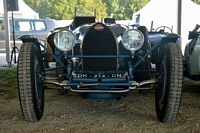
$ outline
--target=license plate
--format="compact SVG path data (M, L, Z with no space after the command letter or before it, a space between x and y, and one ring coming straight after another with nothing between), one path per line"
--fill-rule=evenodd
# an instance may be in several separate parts
M82 74L78 73L80 74L76 74L76 77L83 78L118 78L122 77L122 74Z

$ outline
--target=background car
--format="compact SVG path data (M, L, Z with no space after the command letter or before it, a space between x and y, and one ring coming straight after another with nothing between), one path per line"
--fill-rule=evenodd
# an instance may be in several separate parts
M184 67L185 65L184 75L189 78L193 80L200 80L200 31L198 30L200 27L200 25L197 24L195 28L193 29L195 30L189 31L188 38L189 40L190 38L190 42L186 45L184 55Z
M18 37L24 34L27 35L33 35L39 39L44 40L45 40L45 38L50 31L57 27L55 20L49 18L41 19L31 19L19 18L15 18L14 21L15 40L15 44L19 49L22 43L21 40L17 40ZM5 39L4 28L3 19L0 19L0 49L5 49ZM10 30L11 48L13 45L13 28L12 21L10 18Z

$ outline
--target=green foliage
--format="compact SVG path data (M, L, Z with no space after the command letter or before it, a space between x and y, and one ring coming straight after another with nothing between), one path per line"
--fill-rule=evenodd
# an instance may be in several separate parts
M192 0L193 2L199 5L200 5L200 0Z
M4 26L3 22L0 22L0 30L4 30Z
M150 0L103 0L103 2L105 2L107 6L108 10L107 11L108 17L114 18L118 20L128 20L132 19L132 17L133 13L139 10L146 5L149 1Z
M39 12L41 18L49 17L53 19L61 20L68 19L72 19L74 15L74 8L76 3L74 1L70 2L69 2L65 0L58 0L60 1L54 0L43 0L40 5L38 9L40 9L36 12Z
M106 17L110 17L114 18L118 20L129 20L132 18L132 14L140 9L144 6L150 1L148 0L24 0L24 2L28 5L35 11L39 13L41 19L42 18L49 17L53 19L60 20L62 20L73 19L73 18L75 14L75 9L80 7L84 10L78 13L86 14L92 10L89 9L93 9L96 10L96 18L101 19L105 18Z
M107 7L105 3L102 2L102 0L79 0L79 1L76 7L77 9L81 9L78 13L83 16L85 15L89 16L93 16L96 15L96 18L100 19L103 18L107 17L107 15L106 11Z

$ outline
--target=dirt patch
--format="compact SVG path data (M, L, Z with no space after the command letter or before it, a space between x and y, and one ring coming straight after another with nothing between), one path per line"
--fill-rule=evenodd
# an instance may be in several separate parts
M7 133L31 133L36 132L53 133L57 132L76 133L135 133L137 132L146 133L200 133L200 93L184 92L181 105L178 116L176 120L173 124L164 124L159 122L156 116L155 109L154 98L154 94L152 91L150 94L146 95L139 94L138 91L131 92L127 97L122 97L121 100L112 99L106 100L83 99L75 94L70 93L67 95L61 96L57 94L57 91L53 90L45 90L45 106L44 115L40 121L35 123L29 123L24 120L20 108L18 97L11 99L5 99L4 95L0 95L0 132Z

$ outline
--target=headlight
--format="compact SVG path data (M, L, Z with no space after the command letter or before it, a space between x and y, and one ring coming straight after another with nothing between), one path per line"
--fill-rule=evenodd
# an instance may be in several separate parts
M67 30L62 30L58 32L57 32L54 37L54 43L56 47L57 48L62 51L68 51L72 49L74 47L75 43L75 36L71 31Z
M127 31L123 34L122 38L122 42L124 47L129 50L132 51L136 51L140 49L143 45L144 41L144 37L142 33L138 30L134 29L132 29Z

